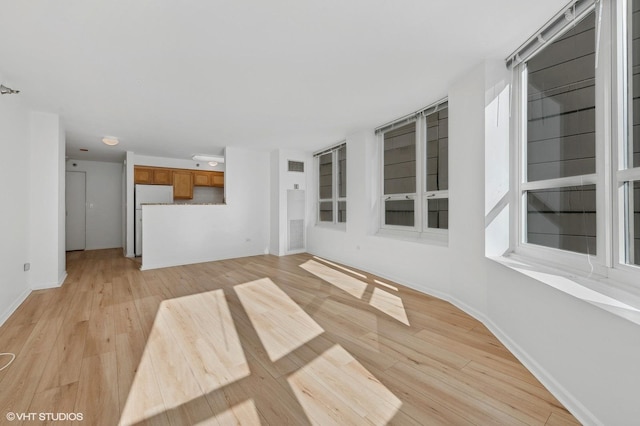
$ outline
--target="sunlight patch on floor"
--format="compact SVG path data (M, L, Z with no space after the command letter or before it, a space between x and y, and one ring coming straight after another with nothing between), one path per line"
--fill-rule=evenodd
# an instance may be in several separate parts
M374 279L374 282L379 285L383 286L395 291L398 291L398 288L394 286L376 279Z
M374 288L369 304L373 307L408 326L410 326L406 311L404 307L402 299L398 296L378 288Z
M359 277L363 279L367 279L367 276L363 274L343 266L317 256L313 256L313 258L320 261L339 269L343 270Z
M241 403L237 404L212 418L195 424L201 426L212 424L213 425L259 425L261 424L259 416L253 400L252 398Z
M276 361L323 333L324 329L319 325L293 300L272 281L268 277L255 281L235 286L234 288L245 310L271 361Z
M342 347L335 345L299 370L292 374L287 379L298 400L312 424L320 425L333 424L363 424L363 420L376 425L385 425L392 419L402 405L401 401Z
M250 372L223 290L217 290L209 292L196 294L165 301L160 304L157 314L121 417L121 424L133 424L156 414L161 411L179 406L249 375Z
M367 283L336 270L313 260L309 260L299 266L302 268L321 279L348 293L352 296L361 299L367 287Z

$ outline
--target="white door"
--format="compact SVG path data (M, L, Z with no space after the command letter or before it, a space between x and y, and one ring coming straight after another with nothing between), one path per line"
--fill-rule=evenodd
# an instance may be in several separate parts
M65 194L66 200L66 251L84 250L86 242L86 176L85 172L66 172L66 190Z

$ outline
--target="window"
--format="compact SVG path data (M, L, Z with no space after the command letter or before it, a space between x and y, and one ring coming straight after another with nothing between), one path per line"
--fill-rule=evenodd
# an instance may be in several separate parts
M381 137L382 154L382 228L430 233L445 233L448 228L448 104L445 100L400 120L375 130Z
M570 30L522 65L526 104L522 108L526 110L523 154L526 166L523 171L523 194L526 205L524 241L533 244L592 255L596 255L596 164L595 117L596 113L595 80L595 12L590 12L582 21L571 26Z
M346 161L346 144L344 143L316 154L318 169L318 223L345 223L347 216L346 186L347 182Z
M628 55L627 60L627 90L623 91L626 96L624 102L627 107L625 120L628 124L628 132L625 139L626 143L621 147L619 159L621 166L617 174L617 182L621 192L619 208L623 213L623 234L621 238L623 247L621 259L626 264L640 266L640 49L640 0L631 0L627 9L628 16L627 23L629 30L626 38Z
M640 258L640 0L577 0L566 7L507 60L507 65L513 69L517 110L514 120L518 156L516 182L520 199L514 251L573 268L580 267L616 278L634 276L631 280L637 282Z

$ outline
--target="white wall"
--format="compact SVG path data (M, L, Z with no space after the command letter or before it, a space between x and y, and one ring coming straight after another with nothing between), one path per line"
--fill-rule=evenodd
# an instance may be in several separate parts
M450 193L449 228L449 251L451 272L451 285L450 294L469 307L479 313L486 313L486 288L476 282L468 272L470 270L480 270L485 262L484 230L484 196L485 192L484 181L484 137L485 75L483 66L479 66L449 90L449 189Z
M66 174L64 165L66 156L66 133L64 124L60 118L56 116L58 123L58 149L56 161L57 178L57 227L58 231L57 240L58 280L57 285L62 285L66 277L66 209ZM51 252L49 256L53 255Z
M280 255L280 216L281 212L279 200L280 198L280 182L279 151L275 150L270 153L270 241L269 250L270 254Z
M449 88L450 206L450 226L448 247L374 236L379 207L377 142L371 130L348 136L348 220L346 232L312 226L308 230L308 252L364 269L417 289L452 301L485 323L581 421L587 424L634 424L640 416L640 337L640 326L498 264L485 257L485 218L490 216L485 205L485 178L499 182L491 188L490 200L500 193L500 179L505 177L504 169L496 176L484 169L485 145L508 157L508 150L492 138L504 137L504 116L497 117L497 129L488 129L485 111L498 111L495 99L502 94L501 101L509 100L502 89L509 83L502 61L489 61L472 70ZM508 205L500 205L497 211L507 210L506 222L502 214L495 215L500 233L508 221ZM504 235L490 244L493 251L504 247ZM502 105L501 114L509 114L508 105ZM501 201L499 196L490 210Z
M125 169L125 188L126 194L123 207L125 220L124 252L127 257L135 257L134 234L135 207L134 200L134 175L135 155L133 152L127 151L124 167Z
M225 163L220 163L215 166L211 166L206 162L196 161L189 159L181 159L161 157L141 155L139 154L134 154L134 164L139 165L159 167L177 168L197 170L225 171Z
M65 239L64 194L65 171L64 166L65 147L64 132L58 115L41 112L29 112L30 186L29 243L31 270L29 276L29 281L31 289L56 287L62 284L66 276L64 243Z
M64 218L64 180L65 132L58 116L54 114L29 111L19 95L4 95L0 101L0 141L2 152L0 159L0 176L5 183L4 187L0 231L0 326L34 289L60 286L66 276L64 244L65 227ZM31 263L31 271L24 271L24 263Z
M148 269L263 254L268 252L269 243L270 153L228 147L226 153L225 188L226 192L226 205L159 205L143 206L143 248L142 269Z
M449 256L447 248L440 245L434 245L376 236L373 232L379 222L379 181L376 172L379 162L377 140L372 129L347 136L347 216L346 231L313 225L313 220L308 230L307 248L309 252L355 266L402 283L407 283L418 289L441 295L449 294L450 286ZM312 201L317 198L317 189L315 184L310 186L309 196ZM428 272L416 265L424 265L427 258L430 265Z
M3 95L0 101L0 148L2 152L0 156L0 180L6 183L3 188L3 201L0 205L0 259L0 326L29 293L28 272L23 272L23 264L29 261L29 222L30 184L29 137L28 133L29 123L28 110L23 106L21 97L17 95Z
M122 247L122 173L123 165L118 163L91 161L70 160L66 162L66 171L86 172L86 249L89 250Z

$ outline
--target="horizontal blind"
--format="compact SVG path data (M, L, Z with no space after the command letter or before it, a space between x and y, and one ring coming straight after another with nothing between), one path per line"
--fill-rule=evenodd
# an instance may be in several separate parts
M318 157L334 151L336 151L344 147L346 147L346 141L344 141L339 143L328 148L322 150L313 154L314 157Z
M410 122L415 120L419 117L429 115L445 108L448 106L448 101L446 97L432 104L417 111L392 121L376 128L375 131L376 134L383 133L390 130L400 127Z
M580 21L585 15L591 11L596 3L603 0L577 0L571 2L566 6L514 52L505 59L507 68L511 69L521 63L527 60L546 44L551 42L572 24Z

